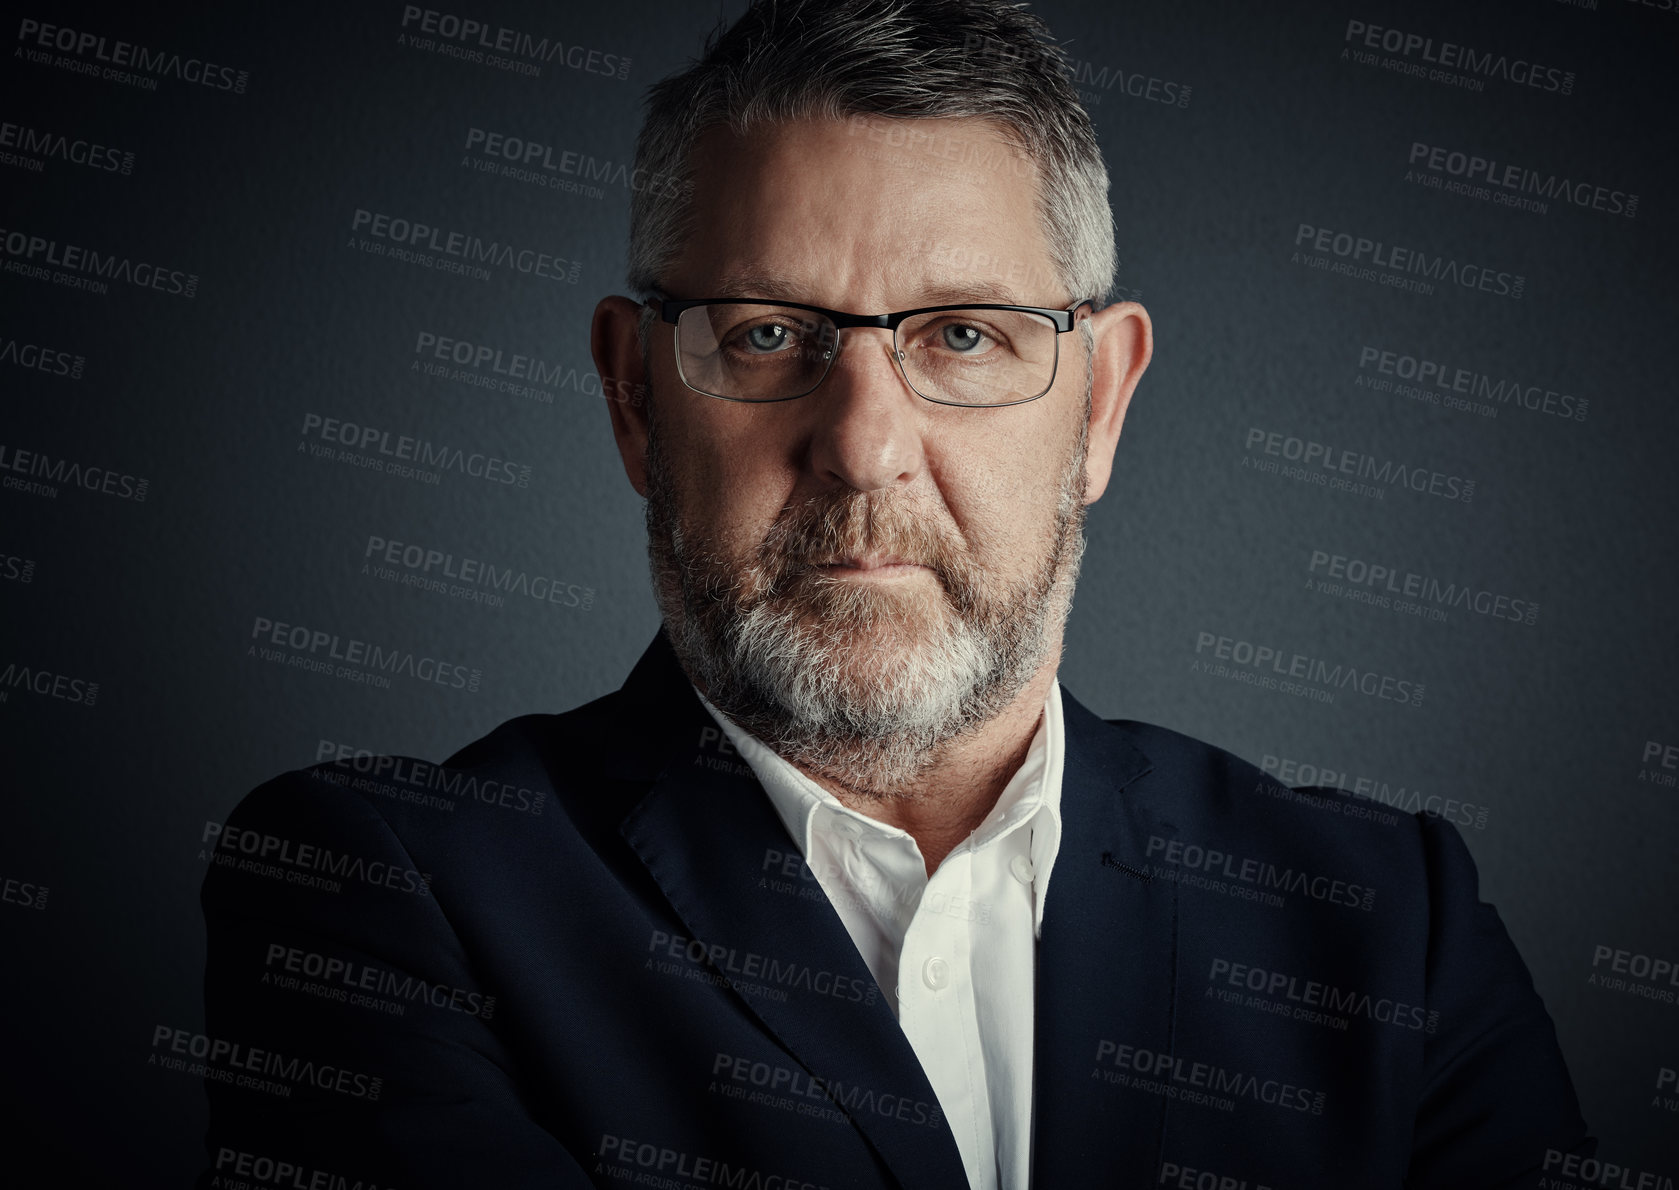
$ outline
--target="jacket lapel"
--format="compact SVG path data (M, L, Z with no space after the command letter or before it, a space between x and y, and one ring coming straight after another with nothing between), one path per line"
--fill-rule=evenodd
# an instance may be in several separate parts
M629 703L615 719L631 725L629 747L617 747L613 774L621 779L650 781L652 786L623 822L620 832L644 863L693 939L712 948L719 970L735 985L754 983L785 989L786 998L744 993L739 1000L813 1077L871 1093L936 1104L936 1096L888 1004L837 914L825 898L774 890L769 880L783 877L765 867L769 853L799 854L757 779L738 756L724 756L716 746L718 727L695 695L662 629L619 693ZM948 1127L928 1128L881 1111L851 1111L853 1122L907 1190L937 1190L966 1184L961 1158ZM819 891L819 884L793 879L799 890Z
M1146 853L1149 836L1172 837L1176 830L1150 802L1149 759L1127 740L1125 732L1094 715L1062 688L1066 745L1061 802L1062 843L1051 874L1039 944L1035 1033L1034 1186L1088 1185L1094 1173L1106 1184L1152 1184L1161 1156L1168 1100L1113 1081L1125 1072L1112 1061L1120 1046L1170 1053L1176 980L1177 884L1151 878Z

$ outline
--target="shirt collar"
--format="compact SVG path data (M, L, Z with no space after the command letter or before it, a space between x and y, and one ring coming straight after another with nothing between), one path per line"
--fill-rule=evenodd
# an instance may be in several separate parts
M991 812L975 831L975 844L981 847L1019 828L1030 832L1029 857L1033 866L1034 933L1041 933L1044 903L1051 869L1058 853L1062 830L1060 804L1065 746L1063 712L1058 681L1051 683L1042 715L1025 759L1001 792ZM851 809L787 760L729 719L695 687L695 694L760 781L785 828L808 861L812 851L814 833L820 828L846 834L871 832L883 838L909 839L907 832Z

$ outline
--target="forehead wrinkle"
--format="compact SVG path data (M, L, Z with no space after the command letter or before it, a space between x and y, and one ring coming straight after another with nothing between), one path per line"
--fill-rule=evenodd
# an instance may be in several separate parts
M718 297L753 297L784 301L808 302L812 286L792 274L755 266L727 270L712 284Z
M900 309L967 303L984 304L1037 305L1003 283L976 278L957 282L927 277L919 281L893 280L885 284L886 291L902 295ZM820 305L811 298L818 286L788 273L753 267L726 271L713 285L717 293L703 296L762 299ZM858 313L881 313L886 311L852 311Z

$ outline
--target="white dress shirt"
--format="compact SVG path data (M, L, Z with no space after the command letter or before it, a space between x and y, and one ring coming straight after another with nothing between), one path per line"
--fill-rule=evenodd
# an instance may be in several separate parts
M726 717L701 694L701 701L754 772L877 981L923 1067L957 1143L973 1190L1027 1190L1031 1165L1035 951L1050 873L1059 847L1064 735L1058 683L1053 682L1027 755L980 826L946 856L929 879L920 849L911 834L845 807L838 799Z

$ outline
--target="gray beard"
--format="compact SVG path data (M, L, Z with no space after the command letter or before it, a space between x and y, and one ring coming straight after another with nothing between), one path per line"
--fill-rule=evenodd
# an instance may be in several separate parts
M996 593L993 581L900 500L856 491L820 496L785 510L745 568L684 535L654 419L649 423L647 528L654 590L674 651L687 673L724 714L788 761L866 797L913 798L918 778L940 762L949 743L984 726L1010 704L1049 658L1068 616L1085 545L1083 492L1088 441L1088 416L1062 475L1051 542L1038 568L1023 583ZM835 578L812 568L811 561L860 554L878 547L932 566L944 594L929 591L918 579L909 591Z

